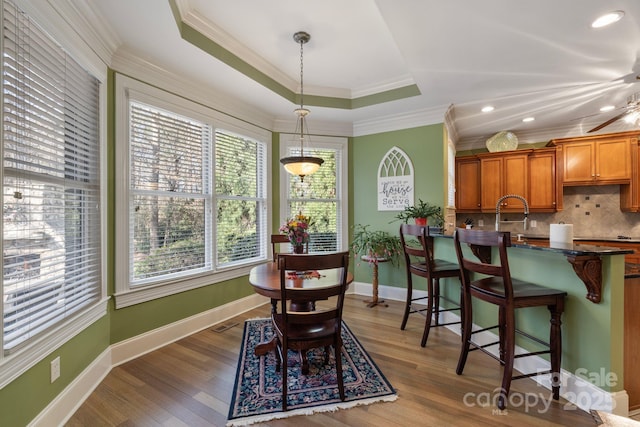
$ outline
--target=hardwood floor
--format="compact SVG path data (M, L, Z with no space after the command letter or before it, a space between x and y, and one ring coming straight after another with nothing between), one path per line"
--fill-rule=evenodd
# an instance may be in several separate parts
M259 424L265 426L542 426L596 426L592 416L572 406L562 399L558 402L550 400L550 391L537 385L532 379L513 381L511 393L525 397L531 406L514 404L501 414L494 403L489 406L481 406L501 382L501 369L496 361L480 352L471 353L462 376L454 374L460 346L460 336L442 327L432 329L426 348L419 347L425 318L415 314L410 316L406 330L400 331L403 303L389 300L389 307L367 308L363 296L349 295L346 301L344 319L388 379L398 392L398 399L394 402L379 403L309 416L299 416ZM225 426L234 380L244 320L257 317L269 317L269 304L238 316L224 324L238 324L222 332L209 328L134 360L114 368L66 424L70 427L81 426Z

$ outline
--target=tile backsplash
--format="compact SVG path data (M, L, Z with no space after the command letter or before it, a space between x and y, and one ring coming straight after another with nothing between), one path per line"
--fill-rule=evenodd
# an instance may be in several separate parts
M619 185L610 185L606 186L576 187L564 187L563 211L555 213L529 213L529 228L524 234L549 236L549 224L563 222L567 224L573 224L574 236L583 238L598 237L616 238L619 234L640 239L640 213L628 213L620 211L620 190ZM495 213L475 214L465 214L461 213L456 215L456 224L460 225L468 218L472 220L476 228L483 222L482 228L489 229L495 229ZM523 233L523 224L501 224L501 230ZM502 220L514 220L519 221L523 219L523 215L518 213L501 213ZM535 221L536 227L531 227L531 221Z

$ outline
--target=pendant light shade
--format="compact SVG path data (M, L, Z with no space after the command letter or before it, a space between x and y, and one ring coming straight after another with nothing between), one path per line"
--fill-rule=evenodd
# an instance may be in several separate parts
M311 112L304 107L303 70L303 45L311 39L309 34L301 31L294 34L293 39L300 44L300 107L295 110L297 117L296 129L295 134L299 139L300 145L300 155L282 158L280 161L288 173L300 176L302 183L305 176L315 173L324 162L323 158L308 156L304 156L304 144L306 124L306 116ZM308 139L308 135L305 137Z

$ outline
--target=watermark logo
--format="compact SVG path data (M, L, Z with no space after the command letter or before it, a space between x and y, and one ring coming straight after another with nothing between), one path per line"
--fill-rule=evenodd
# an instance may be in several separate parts
M506 400L506 404L507 408L524 408L525 412L535 411L540 414L547 413L551 404L551 398L544 393L523 393L511 391ZM491 411L493 415L508 415L508 409L503 410L497 409L498 400L504 393L502 388L497 388L490 392L475 393L471 392L467 393L463 396L463 404L468 407L492 407L497 408Z
M545 413L549 410L552 400L550 392L534 393L530 392L524 393L512 391L508 395L506 401L506 408L523 408L525 412L534 411L541 414ZM563 410L574 410L578 408L585 408L615 406L615 401L611 401L607 398L605 393L592 394L589 390L583 390L573 391L564 391L563 396L568 402L564 404ZM502 410L498 409L498 399L504 395L504 390L500 387L488 392L477 393L473 392L465 393L462 400L464 405L468 407L492 407L492 415L508 415L508 409ZM575 371L575 376L599 388L608 388L615 387L618 383L618 377L615 373L606 371L605 367L595 372L589 371L585 368L580 368ZM564 376L560 373L550 373L546 372L548 381L544 383L538 383L538 387L545 387L545 385L558 386L566 388L570 376ZM577 381L573 384L578 387L584 387L586 383Z

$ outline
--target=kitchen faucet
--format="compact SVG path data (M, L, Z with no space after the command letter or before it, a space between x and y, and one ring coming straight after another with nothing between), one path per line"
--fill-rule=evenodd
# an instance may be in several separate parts
M529 211L528 203L525 198L519 195L513 194L508 194L499 198L496 205L496 213L495 230L499 232L500 223L516 223L523 222L523 230L527 230L527 223ZM514 198L519 200L523 203L524 207L524 219L521 221L500 221L500 215L501 205L504 200L510 198Z

